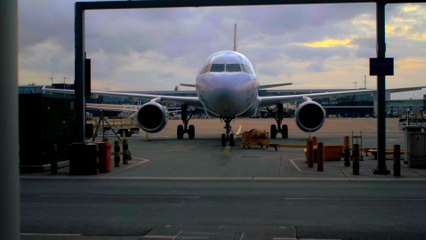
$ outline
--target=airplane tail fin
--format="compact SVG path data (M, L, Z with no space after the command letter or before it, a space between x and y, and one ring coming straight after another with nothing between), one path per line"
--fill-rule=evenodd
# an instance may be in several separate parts
M235 22L234 27L234 40L233 51L237 51L237 25Z

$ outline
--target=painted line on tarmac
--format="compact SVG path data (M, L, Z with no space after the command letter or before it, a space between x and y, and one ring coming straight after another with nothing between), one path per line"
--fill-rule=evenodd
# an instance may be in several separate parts
M125 167L113 172L114 173L119 173L135 167L138 166L142 165L146 163L150 162L150 160L137 157L132 157L132 159L138 160L142 161L141 162L131 165Z
M136 176L132 177L108 176L68 176L21 176L20 180L89 180L134 181L138 180L145 181L209 181L213 182L228 181L259 182L284 181L304 181L308 182L313 181L362 181L369 182L373 181L380 182L415 182L417 181L422 182L426 181L426 178L390 178L362 177L254 177L186 177L150 177Z
M289 160L296 169L298 172L302 172L302 171L299 167L294 161L294 159L289 159Z
M20 233L21 236L25 236L42 237L80 237L83 235L81 234L77 234L59 233Z
M287 197L283 199L286 200L290 200L305 201L309 201L313 200L318 201L342 201L346 200L357 201L381 201L379 202L385 201L389 202L390 201L404 201L402 202L411 201L415 202L420 201L426 201L426 198L376 198L363 198L335 197L336 198L330 197Z

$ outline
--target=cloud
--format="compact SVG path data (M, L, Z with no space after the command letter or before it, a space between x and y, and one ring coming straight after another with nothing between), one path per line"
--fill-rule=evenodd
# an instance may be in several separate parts
M415 70L424 69L426 65L426 57L408 57L396 61L396 64L400 71L401 70Z
M345 39L338 39L329 38L319 41L303 43L301 43L303 46L315 48L324 48L343 47L349 47L353 48L355 46L352 44L352 40L347 38Z
M295 83L293 87L300 87L298 81L312 87L335 84L335 87L353 87L352 82L363 78L368 72L368 58L376 55L375 4L326 4L322 5L305 5L193 8L86 11L86 48L88 57L92 59L94 87L105 89L172 89L181 82L191 83L206 57L217 50L232 49L234 23L238 23L238 46L240 51L251 59L260 74L262 81L286 81L290 79ZM52 74L60 81L65 75L72 82L74 67L74 0L19 0L19 39L20 83L32 82L46 84ZM386 6L387 40L387 56L395 57L397 70L395 78L390 78L389 83L399 86L418 83L424 81L420 76L426 76L422 66L426 53L426 4L390 4ZM399 81L398 78L409 78L410 82ZM336 77L341 81L332 81Z

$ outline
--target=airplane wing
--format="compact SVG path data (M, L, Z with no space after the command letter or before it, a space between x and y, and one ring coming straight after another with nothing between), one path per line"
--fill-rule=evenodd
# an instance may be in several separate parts
M299 94L294 95L276 96L269 96L259 97L260 102L259 106L266 106L275 104L279 103L283 103L306 100L306 98L317 99L333 97L337 97L354 95L371 94L376 94L377 90L369 89L359 89L357 90L336 91L324 92L315 93ZM426 87L426 86L421 86L417 87L399 88L391 89L387 89L386 92L389 93L402 92L420 90Z
M140 107L139 105L135 105L109 104L103 104L91 103L87 103L86 106L87 109L101 110L114 111L127 111L134 112L138 111Z
M258 89L275 88L273 87L285 86L292 85L292 83L290 82L286 83L282 83L268 84L262 84L258 86Z
M195 106L202 106L200 101L198 97L179 96L167 95L159 95L151 94L135 93L123 92L101 91L91 91L91 96L95 98L98 96L127 97L130 98L143 99L154 100L157 102L169 101L184 104ZM59 89L43 88L43 93L56 93L61 94L74 95L74 90L64 89Z

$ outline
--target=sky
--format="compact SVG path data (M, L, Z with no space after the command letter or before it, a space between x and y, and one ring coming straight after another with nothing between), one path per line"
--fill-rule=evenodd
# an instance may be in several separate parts
M375 3L357 4L292 5L149 9L121 10L99 10L86 12L86 47L87 57L92 59L92 90L138 90L143 91L172 90L180 83L193 83L206 58L215 51L232 50L234 24L238 24L238 51L247 56L256 68L261 83L293 82L288 88L300 89L307 88L376 88L376 77L369 76L369 58L376 56L376 28ZM19 0L19 84L47 85L53 83L74 83L74 0ZM426 4L387 4L386 9L386 56L395 58L395 75L386 77L386 88L426 86ZM392 98L423 98L425 90L395 95ZM179 87L184 90L191 88Z

